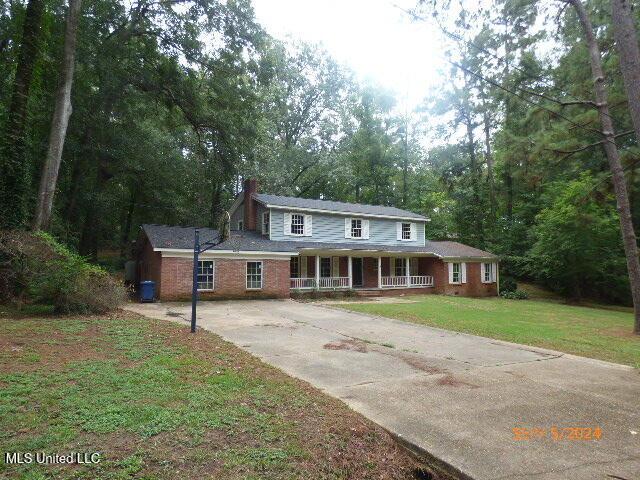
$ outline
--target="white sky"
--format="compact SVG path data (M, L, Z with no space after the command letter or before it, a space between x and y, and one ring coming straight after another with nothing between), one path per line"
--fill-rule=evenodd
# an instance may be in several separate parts
M313 43L321 43L336 60L352 69L362 79L369 79L395 92L400 103L397 107L400 111L416 107L441 82L447 66L442 57L444 41L440 32L431 22L414 22L394 4L409 10L417 4L416 0L253 0L256 16L260 24L274 37L283 40L290 37Z

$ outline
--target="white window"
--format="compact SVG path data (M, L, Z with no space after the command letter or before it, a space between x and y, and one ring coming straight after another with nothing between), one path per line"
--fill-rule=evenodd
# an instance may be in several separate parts
M304 220L305 216L301 214L291 214L291 226L290 233L293 235L304 235L304 227L305 223Z
M397 230L397 240L402 241L413 241L417 240L417 224L409 222L396 222Z
M369 239L369 220L362 219L356 218L350 218L346 217L345 220L345 238L362 239Z
M197 283L197 287L198 291L210 291L214 290L214 261L198 261Z
M312 236L312 215L306 214L297 214L286 212L283 213L284 225L284 235L299 236Z
M362 238L363 234L362 229L362 220L360 219L351 219L351 238Z
M411 240L411 223L402 223L402 240Z
M483 283L492 283L496 281L496 273L497 267L495 263L481 263L481 279Z
M453 262L448 264L449 276L449 284L462 284L466 283L466 263Z
M253 261L251 262L247 262L246 267L246 289L262 289L262 275L263 263L260 261Z
M290 277L293 278L300 278L300 257L293 257L291 258L290 269Z
M324 257L320 259L320 277L324 278L328 278L331 277L331 258L329 257Z
M262 217L262 235L266 235L270 234L270 212L263 212Z
M460 263L453 263L452 266L452 283L461 283L461 268Z

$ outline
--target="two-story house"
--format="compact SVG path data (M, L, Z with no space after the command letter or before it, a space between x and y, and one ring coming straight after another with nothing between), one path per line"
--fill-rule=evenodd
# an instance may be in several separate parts
M439 293L469 296L497 296L498 258L493 254L452 241L430 241L425 238L426 217L398 208L279 196L258 193L256 180L246 180L242 191L230 209L231 231L230 237L199 256L198 287L201 298L287 298L294 292L350 290L362 294ZM165 300L189 298L192 290L194 227L142 225L138 275L139 280L155 280L158 297ZM200 236L203 242L219 239L219 232L211 229L200 229Z

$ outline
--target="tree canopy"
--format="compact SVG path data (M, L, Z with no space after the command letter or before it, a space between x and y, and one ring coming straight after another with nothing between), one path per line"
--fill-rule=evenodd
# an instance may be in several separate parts
M439 92L426 92L422 107L401 113L397 93L358 79L347 67L336 62L322 46L275 40L257 22L249 0L135 0L83 0L79 27L70 115L49 231L83 255L96 259L100 250L126 251L140 223L216 226L221 213L228 209L244 178L255 177L269 193L399 206L428 216L427 238L456 240L502 255L505 274L536 280L566 294L629 303L630 294L610 174L599 134L598 110L586 101L594 99L589 56L576 13L562 4L525 0L495 0L486 8L445 19L440 1L416 2L415 21L436 16L448 33L447 57L452 65ZM25 228L32 222L63 57L66 3L61 0L13 0L0 6L0 216L3 228ZM616 138L628 186L634 224L640 225L640 155L620 70L608 2L590 0L585 3L596 33L607 81L610 113L618 133Z

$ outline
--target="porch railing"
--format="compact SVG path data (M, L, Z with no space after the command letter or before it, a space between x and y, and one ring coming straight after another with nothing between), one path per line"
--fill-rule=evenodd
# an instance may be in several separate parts
M410 286L418 286L431 287L434 285L434 281L433 276L421 275L417 275L419 276L410 276Z
M290 289L315 289L315 278L291 278L290 280L291 284Z
M381 277L381 287L384 288L416 287L431 287L434 285L432 276L422 275L412 276L408 277L404 276L385 276Z
M321 277L319 280L319 285L320 289L327 288L331 289L340 288L348 288L349 284L349 277Z
M321 277L319 280L319 289L330 289L349 288L349 277ZM316 288L316 279L312 277L310 278L290 278L290 289L312 289Z

